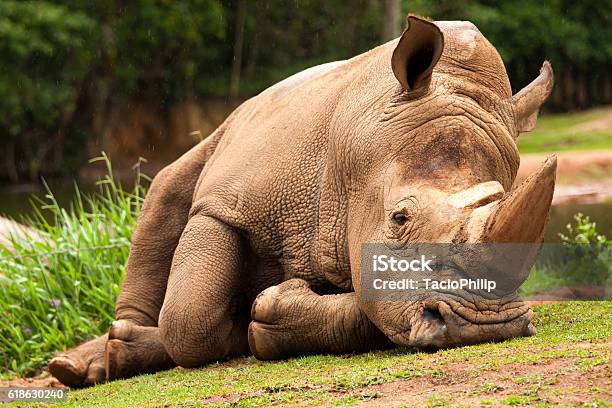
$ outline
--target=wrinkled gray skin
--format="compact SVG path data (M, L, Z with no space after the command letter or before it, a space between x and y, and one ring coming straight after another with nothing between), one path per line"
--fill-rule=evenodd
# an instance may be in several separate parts
M179 365L190 368L251 351L259 359L276 359L307 353L344 353L391 346L446 347L534 334L529 307L513 296L490 300L431 292L416 302L361 302L359 271L362 243L457 242L541 242L554 184L555 160L546 161L541 170L511 192L519 163L515 137L534 127L538 109L552 89L552 70L547 62L536 80L513 97L503 63L493 47L470 22L430 22L410 16L409 27L400 38L351 59L322 65L295 75L242 104L212 135L157 175L147 197L135 231L125 279L117 305L117 319L108 334L55 357L48 365L52 373L67 385L82 386Z

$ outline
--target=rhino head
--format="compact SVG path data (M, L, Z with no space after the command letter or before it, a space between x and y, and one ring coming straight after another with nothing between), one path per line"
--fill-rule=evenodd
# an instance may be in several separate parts
M354 124L343 130L348 148L344 151L347 199L347 238L353 287L360 296L360 266L363 243L541 243L554 188L556 158L548 159L538 171L517 187L512 187L520 164L516 141L519 134L534 128L539 108L552 91L553 75L550 64L545 61L538 78L513 96L503 63L498 53L473 24L466 22L431 22L411 16L401 38L385 45L387 57L373 64L371 73L358 80L354 90L343 96L350 108L339 114ZM417 300L402 302L380 301L361 301L361 307L371 321L397 344L424 347L446 347L534 334L531 309L516 296L488 299L460 292L451 295L429 291ZM381 91L371 98L358 97L360 80L369 88Z

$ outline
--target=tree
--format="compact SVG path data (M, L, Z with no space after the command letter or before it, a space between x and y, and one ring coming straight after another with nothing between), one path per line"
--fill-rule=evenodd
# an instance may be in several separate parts
M382 36L382 41L385 42L395 38L399 36L400 32L400 24L399 26L401 6L400 0L385 0L385 5Z
M0 135L5 143L1 156L11 181L17 182L23 173L30 179L37 178L45 157L60 150L76 109L76 103L90 64L94 57L88 46L99 37L99 26L84 13L71 10L64 6L47 2L28 2L5 0L0 3L0 121Z
M236 8L235 29L235 33L233 57L231 70L230 87L229 93L231 99L235 100L238 96L239 92L243 50L245 21L246 19L246 12L247 4L246 0L238 0Z

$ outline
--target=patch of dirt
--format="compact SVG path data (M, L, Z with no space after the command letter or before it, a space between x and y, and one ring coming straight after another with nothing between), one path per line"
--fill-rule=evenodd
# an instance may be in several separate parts
M37 387L44 388L67 388L54 377L47 373L46 372L43 376L35 378L18 378L6 380L0 380L0 387L24 387L33 388Z
M519 364L515 363L501 366L496 369L479 369L470 365L469 361L447 364L440 367L440 374L435 376L425 376L408 380L401 380L367 387L351 391L358 399L361 394L370 399L357 405L362 407L373 406L395 407L402 406L442 406L462 404L466 406L481 406L534 405L543 403L547 405L581 406L585 403L592 403L599 400L610 402L612 398L612 369L609 361L597 363L587 369L576 356L563 358L545 359L531 363ZM579 346L589 349L590 344L585 342ZM606 343L604 347L612 347L612 343Z
M582 203L599 202L612 196L612 178L608 178L600 181L587 182L583 181L582 184L570 185L556 185L553 200L553 205L561 203L581 202Z
M599 202L612 197L612 150L600 150L602 151L566 152L557 153L557 169L556 184L553 199L553 205L570 202ZM521 156L521 164L516 178L515 185L519 184L531 174L536 172L550 154L531 154Z
M564 286L551 290L531 295L525 299L533 306L544 303L551 303L563 301L582 300L600 300L609 298L612 294L612 286L578 286L572 287Z
M577 131L587 132L594 131L602 131L612 129L612 109L608 109L604 110L604 116L579 124L572 128Z
M566 185L584 185L591 184L595 181L599 183L607 180L607 183L612 183L609 178L612 173L612 150L599 150L595 151L573 151L556 153L557 159L557 184ZM541 154L527 154L521 156L521 162L515 184L523 180L529 175L537 171L545 160L554 153L543 153ZM609 194L609 188L610 184L607 184Z

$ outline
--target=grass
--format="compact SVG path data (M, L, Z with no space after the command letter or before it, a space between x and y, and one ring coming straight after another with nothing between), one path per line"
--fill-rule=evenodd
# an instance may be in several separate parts
M81 193L77 187L71 210L61 208L50 190L44 199L36 199L33 203L35 215L22 221L40 231L43 239L39 241L23 239L13 240L11 248L0 247L0 376L31 375L45 365L52 353L72 346L92 336L105 332L114 316L114 305L124 272L133 227L146 191L143 185L144 179L138 174L136 185L131 192L127 192L113 180L110 162L104 155L108 168L108 176L100 182L98 192L92 195Z
M612 301L596 302L570 302L536 307L535 324L539 332L535 337L515 339L495 344L484 344L429 353L400 349L347 356L311 356L276 362L260 362L251 357L237 359L199 369L179 369L103 384L89 389L70 391L66 400L57 407L82 407L97 406L120 407L143 406L154 401L157 406L195 406L206 404L221 406L253 406L282 405L299 403L345 405L391 397L401 399L401 393L389 392L385 384L418 384L425 381L441 384L452 384L455 377L468 379L459 384L466 392L444 392L444 387L439 387L439 392L416 404L413 399L407 398L409 405L440 406L457 406L463 397L488 405L525 405L554 402L558 391L563 401L563 384L559 384L555 376L574 374L597 378L610 363L612 332ZM540 373L521 376L507 376L518 367L540 367ZM602 387L583 390L585 402L601 399ZM551 363L566 362L556 373L549 369ZM497 376L495 380L469 380L480 373L489 378Z
M584 112L542 115L538 120L537 128L532 132L522 136L517 140L520 154L531 153L553 152L585 150L612 149L612 127L608 126L597 129L585 129L585 124L601 120L612 115L612 110L610 107L590 110Z

